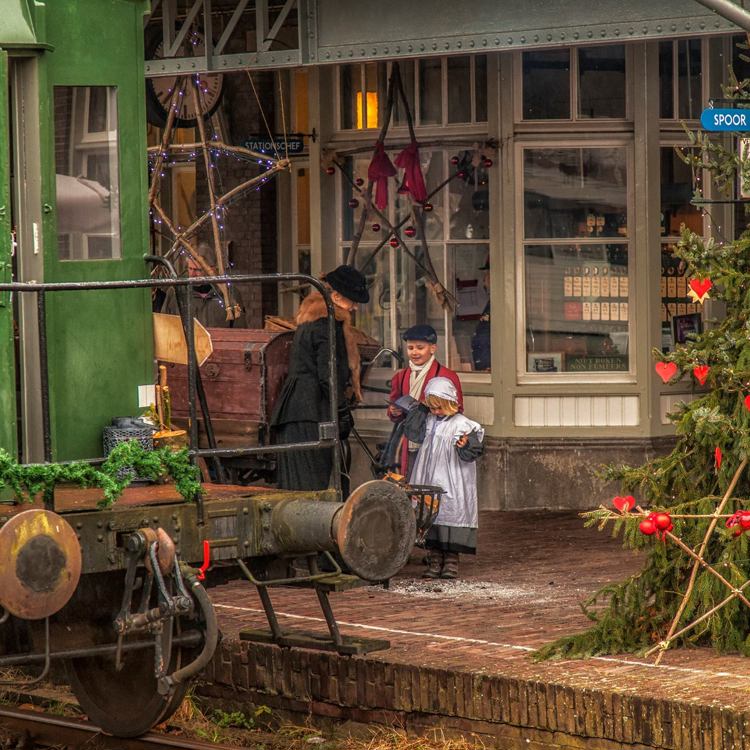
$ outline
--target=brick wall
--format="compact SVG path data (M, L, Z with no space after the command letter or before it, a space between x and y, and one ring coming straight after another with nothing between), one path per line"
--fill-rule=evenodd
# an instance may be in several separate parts
M276 220L276 193L275 180L271 179L258 190L251 190L229 205L224 221L223 240L230 246L230 259L235 273L271 273L277 271ZM222 110L227 127L225 137L231 145L242 145L250 134L265 133L265 125L248 77L244 72L225 74ZM262 328L264 315L277 313L275 284L261 290L245 286L234 291L245 312L236 325L253 328ZM217 191L220 195L259 173L260 168L257 163L237 159L231 156L218 157L214 177ZM253 80L268 123L274 124L274 74L253 73ZM196 204L199 215L210 208L203 160L197 159ZM210 224L201 231L199 239L213 244Z
M541 681L425 667L297 649L284 649L263 644L229 641L222 644L206 674L202 693L216 699L250 702L315 720L350 721L400 726L419 733L437 729L448 734L476 733L490 745L507 750L582 750L644 750L649 747L670 750L732 750L746 747L750 737L745 727L746 714L714 706L589 689L580 689Z

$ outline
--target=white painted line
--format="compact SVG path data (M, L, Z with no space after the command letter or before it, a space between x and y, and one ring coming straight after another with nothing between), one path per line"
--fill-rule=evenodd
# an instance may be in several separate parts
M344 626L400 635L405 635L454 642L482 645L527 652L535 652L536 648L513 644L494 642L482 639L471 638L392 628L337 620L339 626ZM740 675L727 672L716 672L692 668L666 665L662 664L657 665L647 662L610 657L596 656L589 659L629 666L637 666L670 671L716 677L750 680L750 675ZM293 619L325 623L325 619L321 617L308 616L276 611L277 616ZM214 603L214 607L224 609L264 614L264 610L260 608L254 608ZM557 664L580 662L580 660L554 661Z

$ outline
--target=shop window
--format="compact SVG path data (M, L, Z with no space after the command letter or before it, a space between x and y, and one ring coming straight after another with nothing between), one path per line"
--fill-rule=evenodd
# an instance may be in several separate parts
M624 119L626 115L626 51L624 45L604 45L593 47L584 47L524 52L521 56L521 119L531 121L545 120L596 119Z
M629 265L627 168L626 149L619 147L588 147L584 148L529 148L523 151L523 199L524 237L523 258L525 293L525 370L530 373L600 373L629 371L630 289Z
M306 133L310 132L309 118L308 93L309 72L304 69L300 70L295 70L292 77L293 97L293 130L299 133Z
M468 55L448 58L438 57L399 61L402 83L415 126L437 126L449 124L487 122L487 60L485 55ZM383 63L341 65L339 69L340 129L355 130L380 127L387 96L387 87L391 66ZM394 100L392 125L405 127L408 121L403 103L397 95Z
M120 257L120 239L117 111L116 87L56 86L54 90L56 189L58 242L58 257L62 260L106 260Z
M660 118L665 119L698 119L704 106L702 86L702 39L696 38L659 42L660 108Z
M430 323L439 334L439 358L458 372L487 371L490 365L489 250L489 188L486 170L482 164L474 165L474 151L455 152L442 149L421 149L422 168L428 192L435 190L456 167L448 161L454 157L466 175L464 179L456 179L430 198L434 210L426 214L425 231L431 259L438 276L460 303L454 311L444 309L431 289L422 252L420 228L414 225L414 236L403 235L409 252L390 247L388 231L383 222L371 215L364 225L356 263L366 274L370 283L371 301L358 310L358 325L387 346L401 348L401 332L417 323ZM345 178L342 184L342 204L341 246L343 256L360 225L362 202L353 208L348 204L353 195ZM392 187L386 212L390 222L411 226L411 201ZM349 157L344 167L352 179L366 177L369 157Z
M681 338L686 325L698 325L702 306L689 300L685 264L673 254L683 226L700 235L704 234L703 216L699 208L691 204L696 185L696 176L692 167L683 161L672 146L664 146L660 149L661 187L661 270L660 287L662 335L661 348L664 353L674 350L676 338Z

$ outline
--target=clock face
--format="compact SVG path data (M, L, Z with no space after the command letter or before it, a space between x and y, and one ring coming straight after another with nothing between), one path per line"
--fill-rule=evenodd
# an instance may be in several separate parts
M195 105L195 100L192 94L193 81L184 79L188 77L183 75L158 77L149 79L148 93L160 106L163 111L163 118L158 119L166 119L172 94L175 87L184 88L184 93L179 98L177 104L178 108L176 125L186 127L196 120L201 110L205 116L212 114L215 110L221 98L223 83L223 73L202 73L190 77L199 84L198 93L199 110ZM189 43L190 49L189 56L200 56L204 50L203 38L195 33ZM154 49L153 58L159 60L162 56L162 43Z

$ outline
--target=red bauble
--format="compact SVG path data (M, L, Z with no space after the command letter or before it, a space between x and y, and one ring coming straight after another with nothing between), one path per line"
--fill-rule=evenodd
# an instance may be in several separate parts
M355 198L351 198L348 202L348 206L353 209L358 207L359 205L359 201Z
M485 158L483 161L483 166L486 168L491 168L493 165L493 160L489 158Z
M450 163L454 166L456 166L459 162L459 157L457 156L453 156L452 158L451 156Z
M639 523L639 529L643 534L648 535L652 535L658 530L655 523L651 518L647 518Z
M372 231L375 232L379 232L381 228L380 224L378 223L373 223L371 227Z
M750 511L745 511L740 514L738 520L739 526L744 530L750 529Z
M330 166L326 168L326 174L330 175L334 175L336 170L335 171L335 167L331 166Z
M654 519L654 523L657 529L661 531L669 530L672 525L671 519L669 513L665 512L660 512L655 514Z
M433 210L433 206L430 202L425 202L422 207L423 207L423 211L427 212L431 212Z
M389 241L390 246L394 248L398 247L400 244L399 240L397 237L393 236Z
M416 230L413 226L409 226L404 229L404 234L410 238L415 236L416 234Z
M465 179L467 175L465 171L461 170L460 170L456 173L456 177L459 179Z
M355 179L355 184L358 186L362 186L364 183L364 179L360 177L359 177Z

